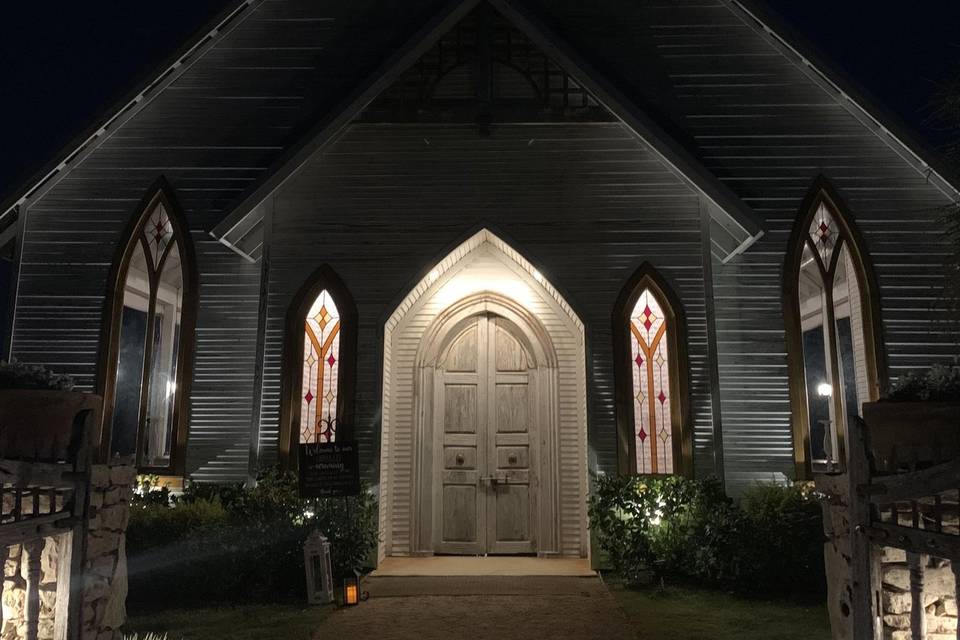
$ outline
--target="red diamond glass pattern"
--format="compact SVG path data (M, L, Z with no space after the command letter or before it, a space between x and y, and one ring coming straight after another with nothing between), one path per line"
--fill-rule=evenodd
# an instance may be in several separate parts
M173 228L168 215L162 204L155 207L148 220L144 228L144 233L150 252L153 266L156 267L162 258L164 251L170 242L173 236Z
M836 223L825 203L821 203L816 212L811 223L809 231L809 235L825 267L828 268L837 242Z
M306 315L304 337L301 414L299 439L300 443L335 442L339 374L340 320L338 308L328 291L324 290L319 294Z

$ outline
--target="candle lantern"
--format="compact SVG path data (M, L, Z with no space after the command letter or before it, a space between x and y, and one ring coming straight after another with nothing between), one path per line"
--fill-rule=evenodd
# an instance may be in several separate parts
M358 604L361 598L360 583L360 574L354 570L353 575L344 579L343 588L343 606L354 606Z
M318 531L314 531L307 538L304 544L304 555L306 575L307 596L309 604L327 604L334 601L334 595L330 549L330 542Z

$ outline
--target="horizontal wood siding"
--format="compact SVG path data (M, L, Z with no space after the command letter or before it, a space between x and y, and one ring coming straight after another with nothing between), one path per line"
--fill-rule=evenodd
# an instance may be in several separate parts
M146 185L129 189L114 188L109 199L95 197L72 175L32 208L27 217L12 355L24 362L41 363L55 371L73 374L82 390L93 390L99 359L99 344L108 273L122 234L137 209ZM257 265L245 262L203 232L213 217L197 208L198 203L188 196L182 199L197 257L200 291L196 334L187 465L188 472L199 479L245 479L254 364L259 274ZM179 196L178 180L171 181Z
M691 388L699 471L711 471L711 418L698 198L620 124L496 125L489 138L480 137L472 126L353 124L348 132L281 189L275 201L264 372L262 446L266 459L275 454L283 320L292 295L320 263L331 263L351 291L359 309L359 353L357 407L361 455L368 480L378 476L383 324L416 281L473 231L485 225L531 261L561 293L586 325L590 459L599 469L612 472L617 468L610 324L613 305L626 279L644 260L653 263L681 295L689 320Z
M934 308L942 287L946 242L936 223L938 211L949 199L905 160L906 152L867 123L849 100L823 88L813 78L814 72L800 67L729 3L716 0L677 0L667 3L632 3L610 0L588 7L579 3L527 0L555 21L561 33L610 74L639 103L648 105L701 160L765 220L766 236L728 265L714 264L725 461L731 486L740 488L755 480L794 476L782 305L782 270L787 240L804 197L818 173L828 176L850 206L875 267L881 295L883 333L891 376L936 362L952 362L956 339L941 325L942 315Z

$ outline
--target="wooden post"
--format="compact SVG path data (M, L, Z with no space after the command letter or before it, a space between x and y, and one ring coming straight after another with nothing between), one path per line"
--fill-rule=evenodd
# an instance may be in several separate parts
M10 549L9 545L4 544L0 546L3 555L0 559L4 564L5 567L7 561L10 556ZM0 598L2 598L3 592L7 582L6 571L2 570L2 581L0 581ZM0 606L0 629L2 629L5 621L2 606ZM0 513L2 513L2 492L0 492Z
M26 629L25 640L38 640L39 628L40 601L39 590L41 578L41 556L44 542L43 538L36 538L24 543L23 550L26 555L27 566L26 585L25 616Z
M83 607L83 563L85 548L85 533L88 522L90 476L93 452L89 441L94 419L100 418L94 412L87 410L77 415L74 421L74 441L77 445L74 451L73 467L75 476L75 483L71 506L71 515L80 521L74 528L69 536L63 536L65 556L61 556L60 562L70 567L66 584L68 593L67 601L61 608L58 588L58 612L64 610L66 615L65 627L62 631L63 637L55 636L55 640L80 640L81 634ZM69 554L65 551L69 544Z
M923 598L923 588L924 576L922 555L912 552L906 552L909 569L909 579L911 598L911 636L913 640L924 640L926 636L926 619Z
M57 537L57 576L53 640L69 640L70 608L72 600L71 595L71 575L73 571L73 541L75 533L71 531Z
M870 502L859 495L858 487L869 484L870 478L870 470L867 456L866 435L863 421L858 418L854 418L849 421L846 451L848 458L848 468L847 473L848 489L849 531L851 554L851 620L854 640L875 640L878 630L874 630L873 593L871 543L865 532L870 524Z
M955 602L960 603L960 560L953 559L955 560L951 560L951 568L955 581L955 590L954 594L955 598ZM957 625L956 636L957 640L960 640L960 625Z

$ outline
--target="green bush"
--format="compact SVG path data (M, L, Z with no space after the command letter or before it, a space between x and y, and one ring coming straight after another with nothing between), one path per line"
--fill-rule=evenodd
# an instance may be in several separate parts
M960 367L936 364L924 371L910 371L903 374L892 384L888 394L888 399L896 401L955 401L960 400Z
M299 498L294 474L271 471L260 477L256 487L249 489L239 485L191 484L182 496L170 499L169 505L147 490L134 500L127 535L131 601L142 604L239 603L253 601L279 601L303 597L305 586L302 545L308 534L316 528L330 539L334 574L339 578L361 568L378 543L376 501L366 489L357 497L310 500Z
M727 498L717 480L689 480L677 477L606 476L596 478L596 491L590 500L589 513L594 534L615 570L627 584L637 584L649 579L690 579L696 582L739 591L771 594L789 592L815 593L823 590L823 534L819 503L801 488L773 484L759 485L747 492L739 506Z

